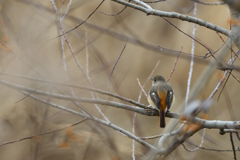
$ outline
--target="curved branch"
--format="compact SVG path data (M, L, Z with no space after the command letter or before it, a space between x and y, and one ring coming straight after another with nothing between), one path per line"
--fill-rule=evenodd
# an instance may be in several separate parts
M127 2L123 0L111 0L124 5L125 5L143 12L147 14L148 15L153 15L162 17L166 17L179 19L185 21L186 21L197 24L204 27L208 28L214 31L216 31L225 35L231 38L232 36L231 31L228 30L213 24L200 19L178 13L174 12L169 12L161 11L149 8L145 8L141 6L128 2Z
M67 83L62 83L50 81L49 80L39 79L29 77L20 75L6 73L4 72L0 72L0 75L4 75L11 76L15 77L29 80L34 81L46 83L56 85L65 86L75 88L91 91L106 95L119 99L132 104L145 109L146 109L150 108L145 105L128 98L121 96L118 95L110 92L98 89L87 87L85 87L73 84Z
M129 137L130 138L135 140L146 147L155 152L158 150L153 146L139 138L127 131L119 127L118 126L106 121L100 119L86 114L80 113L76 111L69 109L59 105L49 102L39 98L32 95L29 95L30 94L29 92L21 91L19 91L26 95L28 95L32 98L41 102L48 105L52 106L52 107L60 109L65 111L79 116L84 117L87 119L92 120L98 123L102 124L111 128L118 131L119 132Z
M50 97L54 98L59 99L74 101L97 104L112 106L118 108L120 108L136 112L143 115L152 116L159 116L159 112L157 110L151 109L149 106L148 110L133 106L117 102L99 99L83 98L75 97L64 95L47 92L42 91L23 86L15 84L2 80L0 80L0 84L4 85L17 90L30 92L28 93L32 94L36 94ZM204 120L197 117L193 117L192 123L196 123L196 122L200 124L202 128L215 129L240 129L240 121L230 121L210 120ZM166 117L178 119L182 115L178 113L168 112L167 111L166 116Z

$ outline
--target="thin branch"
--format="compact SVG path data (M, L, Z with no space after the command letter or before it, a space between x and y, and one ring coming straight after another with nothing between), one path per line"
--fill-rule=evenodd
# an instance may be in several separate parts
M233 150L222 150L214 149L202 147L200 149L209 151L220 152L233 152ZM182 145L187 151L188 151L185 145L184 144L183 142ZM193 145L197 147L197 145L191 144ZM237 150L237 148L234 150L238 151L240 150Z
M70 32L76 29L86 22L97 10L103 3L105 0L102 0L101 2L94 10L85 20L78 25L73 28L74 29L69 30L66 32L56 37L57 38L61 36L65 35Z
M148 9L152 9L153 8L149 5L139 0L130 0L133 2L144 7Z
M221 95L221 94L223 91L226 85L231 74L228 74L227 78L219 94L217 98L217 101L219 101L219 99ZM231 73L232 71L233 70L228 71Z
M185 150L186 150L190 152L194 152L202 148L202 147L204 140L204 139L206 128L204 128L203 135L202 134L201 144L194 149L191 150L186 147L182 142L183 147L184 145Z
M161 11L153 9L148 9L144 7L128 2L127 2L123 0L112 0L123 5L126 5L132 8L136 9L145 13L148 15L153 15L163 17L175 18L180 20L187 21L193 23L195 23L201 26L203 26L210 29L221 33L227 36L231 37L232 35L231 31L228 30L221 27L217 26L213 24L200 19L189 16L188 16L174 12L169 12Z
M175 70L177 62L178 62L178 58L179 58L181 51L182 53L183 46L181 46L181 49L178 54L175 62L172 70L167 80L167 83L169 81L172 75ZM191 56L194 57L194 55Z
M168 20L167 19L162 17L162 18L175 28L179 31L193 40L202 46L207 50L208 50L208 54L209 52L213 58L220 64L221 64L215 57L209 48L199 41L194 38L196 37L193 37L183 31L176 26ZM196 27L196 23L194 23L195 29ZM193 55L192 52L191 55Z
M232 146L233 153L234 157L234 160L237 160L235 148L233 139L232 134L232 132L230 132L230 139Z
M224 2L212 2L210 3L198 0L191 0L200 4L212 6L210 5L223 5L226 3Z
M63 100L76 101L80 102L98 104L116 107L116 108L120 108L136 112L140 114L146 115L149 116L159 116L159 112L153 109L149 108L146 110L138 107L127 105L125 104L112 101L105 100L99 99L95 99L85 98L75 97L63 95L47 92L45 92L41 91L15 84L2 80L0 80L0 84L12 88L16 90L19 90L27 92L26 94L29 94L29 92L34 92L34 94L42 95L45 96L49 97ZM198 123L203 127L201 128L222 129L240 129L240 121L227 121L205 120L197 117L193 117L192 122L193 123ZM167 114L166 112L166 117L172 118L179 119L180 115L179 113L169 112ZM31 95L32 94L28 95L31 96Z
M127 7L128 6L124 6L124 8L120 11L116 13L114 13L112 14L99 11L99 13L101 13L108 16L115 16L122 13ZM129 1L130 3L130 0Z
M154 1L143 1L141 2L148 3L156 3L165 1L167 0L156 0Z
M98 118L89 116L90 115L80 113L70 109L64 107L50 102L48 102L44 100L39 98L32 95L30 95L30 97L43 103L51 106L58 109L66 111L66 112L74 114L85 118L96 122L102 124L115 130L127 136L132 139L136 140L137 142L150 149L156 152L158 150L155 147L144 141L127 131L122 128L119 127L109 122L102 120ZM29 94L28 92L22 91L20 91L24 94Z
M178 51L166 48L160 46L156 46L149 43L147 43L136 38L132 38L117 32L108 28L104 28L88 22L85 22L85 25L90 28L100 31L100 32L108 35L123 41L125 41L127 38L129 43L135 44L142 47L149 49L157 53L159 53L159 51L163 54L170 56L178 56L176 55L180 52ZM18 1L23 2L29 4L30 4L37 9L41 9L43 10L51 13L52 11L52 10L38 3L33 3L32 1L26 0L20 0ZM206 63L210 62L202 58L205 56L201 56L195 55L195 61L197 62ZM78 22L82 22L83 20L70 15L66 15L70 20ZM181 54L181 58L188 59L190 59L191 54L183 52Z
M152 71L151 72L147 79L144 83L143 86L141 84L139 79L137 77L138 85L140 86L141 90L139 95L138 100L139 101L142 95L142 91L144 93L146 98L148 97L147 94L144 89L145 85L148 83L149 79L150 79L157 68L160 62L160 59L156 64Z
M84 118L84 119L72 124L65 127L50 131L39 134L32 136L30 136L18 139L19 140L8 141L0 144L0 146L5 146L5 145L14 143L29 139L35 138L49 134L63 130L69 127L75 126L85 121L86 120L88 119L86 118Z
M155 71L157 68L160 62L160 61L159 59L155 66L153 70L151 72L149 76L144 83L143 86L141 85L139 79L137 78L138 83L141 89L138 97L138 103L141 101L142 93L144 93L147 99L147 95L144 89L147 83L152 76ZM135 127L136 115L138 114L134 113L133 122L133 124L132 131L135 136ZM133 139L132 148L132 156L134 160L135 158L135 142Z
M140 81L137 77L138 84L141 89L141 93L142 91L147 99L147 95L148 96L140 82ZM137 99L141 99L141 95L139 93L139 98Z
M126 98L113 93L97 89L86 87L75 85L71 84L63 83L54 82L46 80L38 79L33 78L20 75L12 74L1 72L0 71L0 75L6 75L20 78L29 80L41 82L57 85L65 86L87 90L99 93L113 97L124 101L132 104L145 109L147 109L149 108L145 105L137 102L131 99Z
M125 44L116 62L111 72L108 84L108 92L110 89L110 83L112 75L117 64L120 59L123 52L124 51L127 44L128 40L126 40Z
M209 97L210 98L212 98L218 90L220 86L223 82L230 71L228 70L226 71L225 71L224 75L221 80L220 80L215 88ZM231 66L232 66L234 62L236 59L236 55L239 55L239 51L238 51L235 56L231 59L229 60L228 65Z
M61 18L61 21L64 19L68 12L71 4L72 2L72 0L69 0L69 2L67 6L66 10L64 14Z
M240 82L240 81L231 71L230 75L231 73L232 77L238 81L239 84Z
M162 154L164 154L164 159L167 156L173 151L182 143L186 140L185 134L186 135L190 137L192 135L190 134L191 135L186 134L186 133L173 142L166 148L165 148L162 146L166 143L165 142L167 139L168 138L172 136L178 135L179 134L181 130L184 125L181 125L178 129L169 133L165 133L160 139L158 143L159 150L161 151L158 151Z
M160 61L159 59L158 61L153 69L147 79L143 85L144 88L145 86L148 82L149 80L153 75L153 74L156 70L159 65Z
M158 135L147 137L139 137L140 139L145 140L153 139L162 137L164 134L160 134L162 135Z
M221 134L230 133L240 133L240 130L230 129L223 129L222 131L221 129Z
M83 68L79 62L68 39L66 35L67 34L63 34L65 39L66 42L73 56L75 61L82 72L84 76L87 80L91 87L92 88L94 88L89 77L85 72ZM94 104L99 113L108 121L109 121L108 119L101 110L96 104ZM53 6L53 8L55 12L56 15L58 15L58 11L54 0L50 0ZM64 31L60 20L58 17L58 24L59 28L62 32L63 33L64 33ZM92 13L85 21L97 10L97 7L93 13L92 11ZM93 93L93 91L91 94L94 99L95 99L95 97ZM106 0L103 0L98 7L100 7L100 5Z
M221 35L217 32L216 32L224 44L225 45L230 49L228 50L231 50L234 54L235 55L239 58L237 59L240 59L238 55L236 55L236 53L232 48L232 43L230 48L223 39Z
M194 58L192 55L190 66L189 74L188 78L187 89L185 103L185 107L187 107L188 99L190 91L190 87L192 78L193 68L194 62ZM192 39L192 43L191 54L194 55L195 51L195 44L196 28L196 24L193 25ZM194 6L194 17L196 17L197 13L197 4L195 1Z

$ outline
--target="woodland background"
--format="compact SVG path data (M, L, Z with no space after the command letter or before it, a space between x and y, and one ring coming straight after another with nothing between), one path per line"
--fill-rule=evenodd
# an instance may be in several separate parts
M191 53L192 39L183 34L160 17L147 15L131 8L126 8L122 13L115 16L104 15L98 11L115 14L125 7L113 1L106 0L100 7L83 25L67 34L70 43L79 61L85 70L88 66L90 79L95 88L107 91L109 79L113 68L127 40L126 47L116 66L111 79L110 92L132 99L137 101L141 90L136 79L138 78L143 85L159 60L160 62L153 75L160 74L167 78L172 70L178 54L182 47L182 52ZM66 79L60 40L56 14L50 1L32 0L0 0L0 38L2 43L0 51L0 61L1 79L14 83L45 91L72 95L68 87L56 87L47 83L41 83L9 75L14 74L63 83L70 83L82 86L90 86L75 61L65 41L64 42L67 70L69 81ZM110 128L91 121L85 121L78 125L50 134L6 145L0 146L0 160L17 159L21 160L36 159L40 160L89 159L132 159L132 140ZM76 122L83 118L50 107L34 100L11 88L0 85L0 143L11 141L60 128ZM200 149L195 152L188 152L181 146L170 155L168 159L215 159L222 160L233 158L232 148L228 134L220 135L218 129L207 129L203 146L206 148L222 150L231 150L220 152ZM240 85L231 75L218 101L216 101L222 87L213 98L214 103L209 112L210 120L239 120L239 95ZM185 102L187 84L191 57L187 54L181 53L174 72L169 82L173 87L176 98L175 103L170 110L174 112L181 112L180 105ZM101 2L96 0L73 0L66 16L62 22L63 27L65 31L72 29L88 17ZM230 30L230 12L227 5L212 6L197 4L197 17ZM169 132L173 129L173 125L162 129L158 126L159 118L136 114L135 135L142 137L146 137ZM134 112L108 106L98 105L111 122L132 133ZM194 2L186 0L169 0L150 5L156 9L169 12L173 11L188 15L193 15ZM214 52L224 43L216 32L197 25L196 38ZM203 100L209 96L223 75L224 71L216 69L202 91L197 98ZM195 57L191 87L212 58L205 59ZM187 34L192 35L193 23L174 19L167 19ZM196 147L190 144L200 145L201 141L202 130L190 138L186 146L191 149ZM149 149L135 142L136 146L135 153L136 159L143 159ZM67 101L43 97L49 101L72 109L79 110L71 102ZM83 108L96 117L103 118L93 105L95 104L80 103ZM69 1L55 0L60 14L65 12ZM92 98L89 91L73 88L76 97L83 97ZM208 51L196 42L195 47L195 55L204 56ZM174 50L175 55L168 54L161 52L158 46ZM99 94L100 98L122 102L113 98ZM175 124L179 120L167 118L167 124ZM156 147L158 139L145 140ZM143 95L140 102L148 106L147 98ZM144 89L147 93L152 84L149 80ZM224 58L223 63L227 62L231 56L230 50L228 55ZM235 147L239 145L239 141L234 134ZM239 78L239 71L233 71L234 75ZM135 44L131 39L139 40ZM234 65L239 65L238 58ZM225 41L227 36L221 35ZM143 46L148 43L150 47ZM210 0L204 2L216 2ZM89 63L85 62L89 57ZM240 157L239 151L236 157Z

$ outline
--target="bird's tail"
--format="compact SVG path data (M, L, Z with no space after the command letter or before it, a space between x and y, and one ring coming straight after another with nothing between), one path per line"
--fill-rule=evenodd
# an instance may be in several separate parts
M161 109L159 111L160 120L159 124L161 128L165 128L166 123L165 122L165 111Z

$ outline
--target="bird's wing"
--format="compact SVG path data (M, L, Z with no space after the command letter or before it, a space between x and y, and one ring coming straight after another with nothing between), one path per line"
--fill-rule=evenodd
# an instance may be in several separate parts
M159 107L160 103L160 99L156 91L154 91L150 90L149 94L151 99L157 108L160 109L160 105Z
M174 94L173 90L171 90L167 92L166 103L167 101L167 109L171 109L170 108L172 104Z

